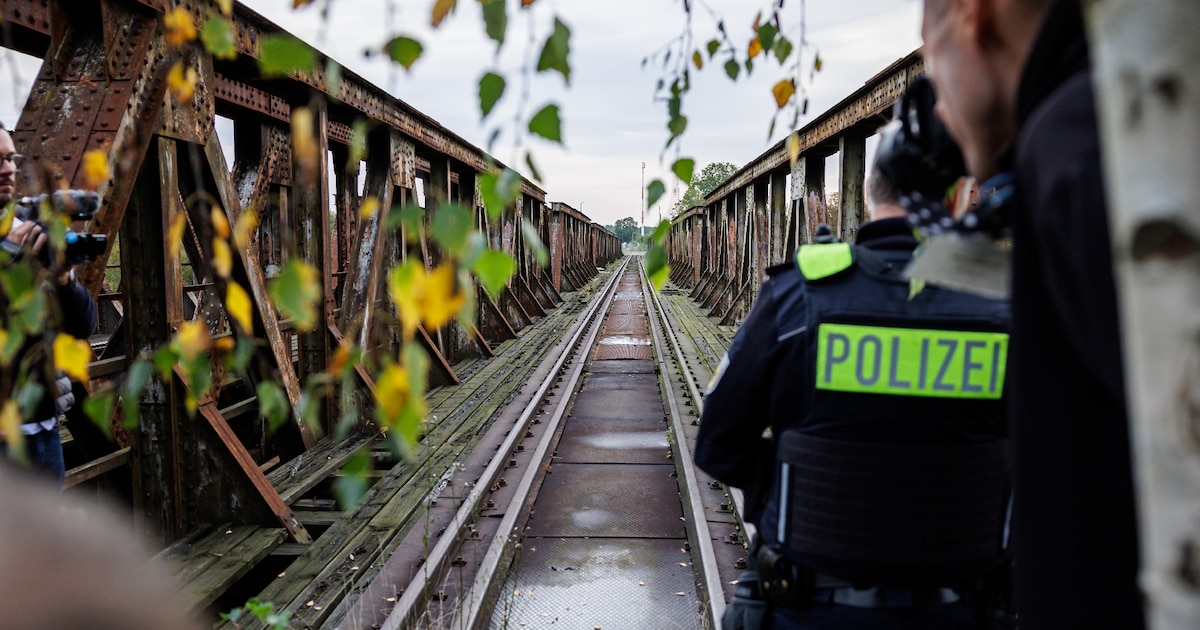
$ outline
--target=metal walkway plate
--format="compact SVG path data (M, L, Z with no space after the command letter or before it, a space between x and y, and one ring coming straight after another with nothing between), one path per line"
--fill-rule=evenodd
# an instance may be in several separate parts
M556 463L542 486L524 536L565 536L672 538L685 538L676 479L670 474L675 470L673 464L635 465L578 464Z
M612 541L592 539L526 538L495 608L491 628L514 630L542 629L563 630L630 630L699 629L701 604L697 600L689 554L683 550L683 540L626 540Z

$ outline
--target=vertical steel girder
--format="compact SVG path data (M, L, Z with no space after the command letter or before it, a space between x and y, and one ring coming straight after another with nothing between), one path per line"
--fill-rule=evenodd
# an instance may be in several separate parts
M226 280L207 273L213 250L207 212L218 205L234 226L249 211L260 217L260 228L245 247L236 247L230 279L246 289L253 303L253 334L261 351L246 381L274 378L282 384L292 408L292 420L273 438L275 451L285 460L313 446L344 412L334 397L326 397L319 426L311 428L297 414L304 378L326 370L334 347L349 331L352 341L374 351L395 349L384 285L387 267L409 255L404 236L385 230L388 210L414 198L420 154L429 165L429 188L436 203L455 199L479 212L481 231L518 261L520 271L495 302L479 292L479 329L457 325L420 333L437 369L455 382L452 360L491 351L488 341L506 339L560 301L560 282L576 289L621 253L617 238L573 209L560 217L544 204L545 192L524 180L520 201L495 221L483 215L477 189L477 175L492 167L486 154L421 113L348 72L333 86L321 70L266 81L253 70L261 38L281 30L237 5L234 15L238 61L217 63L193 50L168 47L160 20L167 8L182 7L200 24L213 9L210 0L8 0L0 16L8 47L43 57L44 62L13 131L15 143L29 158L18 182L24 192L38 192L38 186L84 185L83 154L96 149L108 155L113 174L98 187L104 202L87 230L121 242L124 327L104 357L126 362L165 343L186 319L203 319L215 333L231 334L223 302ZM138 521L166 540L205 520L283 525L299 543L309 538L260 471L256 455L238 437L246 428L223 414L220 400L232 387L201 398L197 419L188 419L184 404L188 383L180 377L153 380L142 396L141 420L130 455ZM300 256L318 270L322 299L318 328L298 335L279 316L268 295L268 276L291 256ZM355 117L372 122L366 193L357 194L357 172L343 171ZM313 109L318 158L311 166L295 158L288 124L301 106ZM180 104L167 95L166 74L178 60L198 73L195 97L190 104ZM550 273L541 269L519 235L522 220L557 245ZM182 251L198 276L185 287L185 268L165 239L174 216L187 219ZM233 164L230 170L214 127L217 114L233 120ZM101 291L107 257L79 271L92 294ZM378 197L382 211L366 220L356 212L365 194ZM333 187L336 223L332 223L326 155L333 153L338 170ZM426 266L436 264L439 254L421 234L418 250ZM244 398L231 403L240 409L257 409L250 381ZM361 365L357 370L366 394L374 384ZM370 398L358 391L359 412Z

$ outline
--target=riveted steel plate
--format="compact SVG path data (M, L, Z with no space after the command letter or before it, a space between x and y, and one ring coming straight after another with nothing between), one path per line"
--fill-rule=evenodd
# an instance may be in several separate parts
M647 360L630 360L628 361L599 361L591 363L588 367L589 374L607 374L611 373L630 374L636 373L657 374L657 369L655 364Z
M664 410L658 387L658 376L652 373L590 373L582 390L577 396L571 415L556 452L559 462L634 463L658 464L667 462L665 456L669 449L665 431Z
M595 629L648 630L701 628L702 603L698 601L690 557L679 540L602 541L593 539L553 539L527 539L502 590L490 627L494 629L518 629L591 630Z
M624 344L605 344L597 346L593 353L592 358L595 361L624 360L648 360L653 359L653 355L652 348L648 345Z
M601 464L573 464L555 462L551 473L545 478L525 533L526 536L568 536L667 538L683 538L684 532L677 482L673 476L674 466L670 464L617 465Z

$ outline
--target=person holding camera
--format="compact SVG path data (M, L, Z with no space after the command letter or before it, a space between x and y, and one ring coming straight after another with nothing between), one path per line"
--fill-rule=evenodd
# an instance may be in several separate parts
M32 417L23 418L20 425L22 452L19 456L9 453L10 457L25 461L31 469L55 478L60 486L65 482L65 463L57 419L75 403L70 380L54 368L52 348L52 334L62 332L79 339L87 339L95 329L97 321L97 306L87 290L76 281L71 268L55 269L51 262L49 290L57 305L57 328L27 339L14 361L4 368L0 390L7 398L14 395L18 372L23 370L26 382L41 385L42 395ZM36 221L14 218L10 229L0 244L0 250L9 252L10 258L25 257L31 261L48 260L49 235L44 226ZM0 125L0 205L7 207L13 203L15 194L15 173L22 156L17 153L10 133ZM14 436L4 436L4 448L18 441ZM8 296L0 295L7 321Z
M1006 210L1012 238L1014 506L1013 533L1016 556L1016 596L1022 628L1142 628L1144 621L1138 581L1138 536L1119 319L1087 38L1079 0L925 0L922 30L926 70L938 93L937 113L962 151L969 171L981 181L1008 171L1013 180L1011 203Z
M743 575L723 621L727 630L846 627L861 628L941 628L994 627L991 583L1008 569L1004 523L1009 503L1005 371L1008 343L1008 306L1003 302L911 282L901 275L918 243L889 181L874 166L867 183L871 221L862 225L854 244L833 242L829 236L799 248L794 262L772 268L750 314L737 333L705 399L695 453L696 464L718 480L746 491L745 518L759 529L748 558L753 571Z

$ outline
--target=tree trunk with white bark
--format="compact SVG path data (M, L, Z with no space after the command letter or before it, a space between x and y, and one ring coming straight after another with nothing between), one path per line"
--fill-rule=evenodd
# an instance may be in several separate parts
M1200 628L1200 3L1196 0L1089 0L1084 3L1089 28L1108 191L1116 278L1121 311L1143 564L1141 580L1149 626L1158 629Z

